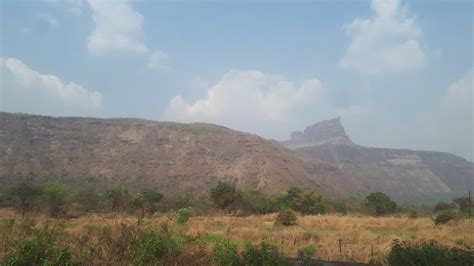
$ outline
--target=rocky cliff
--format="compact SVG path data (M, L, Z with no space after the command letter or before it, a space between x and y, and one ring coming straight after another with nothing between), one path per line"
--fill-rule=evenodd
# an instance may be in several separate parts
M353 143L347 135L346 135L344 127L341 125L339 117L332 119L318 122L311 126L306 127L303 132L297 131L292 132L290 140L284 141L283 140L282 144L287 147L293 149L305 147L309 147L324 144L341 144L350 145Z
M299 154L306 157L332 163L340 172L330 177L327 181L332 184L334 188L343 194L363 194L369 191L381 191L400 199L422 199L466 195L469 189L474 190L474 164L461 157L448 153L400 149L374 148L357 145L351 142L338 118L317 123L305 129L303 133L292 134L291 140L283 141L283 145L295 150Z

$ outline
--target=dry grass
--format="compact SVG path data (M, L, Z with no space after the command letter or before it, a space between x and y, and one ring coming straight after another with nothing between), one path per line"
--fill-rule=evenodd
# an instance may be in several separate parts
M243 244L247 241L258 242L263 236L273 240L281 246L288 256L296 257L299 249L309 245L315 245L317 257L324 260L366 262L371 261L383 263L386 256L390 250L392 239L400 239L412 242L421 242L429 240L434 240L445 246L461 248L474 248L474 220L470 219L454 221L442 226L435 226L431 218L420 218L414 219L402 217L373 217L350 215L346 216L332 215L298 217L298 225L286 227L274 225L275 215L237 217L220 215L222 216L198 217L192 217L186 226L173 225L174 230L179 230L195 238L210 234L231 238ZM66 227L70 234L80 236L88 227L110 225L121 223L135 223L136 219L132 217L110 217L99 215L92 215L68 220ZM143 223L158 227L165 227L172 223L166 215L157 215L152 218L147 218ZM12 211L0 210L0 218L13 217ZM45 219L42 217L35 217L39 220Z

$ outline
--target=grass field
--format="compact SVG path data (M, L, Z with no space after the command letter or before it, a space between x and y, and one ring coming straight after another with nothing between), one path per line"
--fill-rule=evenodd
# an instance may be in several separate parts
M373 262L384 263L386 257L390 250L391 244L394 239L399 239L415 243L419 243L433 240L444 246L468 249L474 248L474 219L464 219L452 221L445 225L436 226L430 218L386 217L375 217L352 215L336 215L298 216L298 224L294 226L274 226L275 215L269 215L238 217L221 215L201 217L191 217L187 224L179 225L167 214L158 214L143 221L143 226L154 227L169 230L185 235L191 239L201 239L217 237L222 237L232 239L242 248L247 242L257 243L263 238L270 239L279 246L287 257L298 257L298 250L310 245L314 247L317 259L332 261ZM88 233L91 228L109 227L114 228L123 224L132 225L137 223L137 219L133 216L93 215L62 221L65 232L73 239L79 239ZM9 210L0 210L1 220L16 219L13 212ZM48 220L43 217L32 217L37 223L36 227ZM6 250L0 256L5 256Z

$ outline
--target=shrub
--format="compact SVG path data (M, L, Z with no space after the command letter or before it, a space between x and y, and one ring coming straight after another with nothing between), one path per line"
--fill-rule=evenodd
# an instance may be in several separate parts
M304 214L311 214L324 213L326 208L322 201L321 196L316 194L315 192L310 192L304 193L301 189L296 187L292 187L283 195L279 197L278 201L279 205L285 208L290 208L293 210L300 212Z
M469 206L473 206L473 204L472 199L470 203L469 200L471 200L467 197L461 197L453 200L453 204L456 204L461 212L467 214L469 211Z
M7 255L2 265L75 265L80 263L74 261L70 252L68 248L64 247L59 247L55 245L52 241L38 237L33 237L25 241L13 252Z
M248 211L252 213L259 214L266 214L274 212L277 210L277 205L274 199L259 191L247 191L243 193L242 202L243 207Z
M436 216L434 220L435 225L442 225L447 223L452 220L456 218L456 215L454 213L448 212L446 213L442 213Z
M211 189L210 193L211 199L219 208L224 209L229 206L233 204L235 202L240 198L240 193L238 192L233 184L223 183L224 182L219 182L216 186Z
M418 215L416 210L412 209L413 210L410 210L409 214L409 218L415 219L418 218Z
M298 251L298 258L302 261L303 265L312 265L312 261L315 257L315 247L314 245L310 245L304 247Z
M289 226L296 225L297 221L297 218L295 213L291 210L287 209L282 211L277 215L275 223L281 225L285 226Z
M183 224L187 223L187 222L192 215L192 211L191 208L182 208L177 211L177 221L179 224Z
M446 203L441 201L442 202L437 203L434 208L433 210L436 212L437 211L443 211L455 209L456 206L453 204Z
M238 246L234 243L229 240L225 239L218 239L218 240L214 242L213 257L215 261L218 265L229 266L235 266L239 265Z
M453 265L474 265L474 251L443 247L432 242L417 246L411 245L407 245L406 243L395 240L392 245L392 249L388 257L388 264L393 266L404 265L442 265L446 266Z
M133 262L137 265L146 265L155 264L161 259L165 257L172 257L178 255L181 251L177 242L173 239L169 237L165 237L160 231L152 231L145 234L138 239L136 241L133 246Z
M243 261L242 265L291 265L280 253L279 249L273 244L266 239L263 239L259 245L247 244L243 252L242 257Z
M326 212L326 208L322 202L318 202L312 205L312 206L308 208L308 213L313 215L320 214L324 214Z
M81 211L86 212L92 212L98 210L99 204L99 194L95 189L91 188L84 188L86 189L82 189L76 193L73 199L79 206Z
M378 216L386 214L393 213L397 210L397 206L396 202L392 201L390 197L381 192L376 192L368 195L366 199L366 205Z
M23 218L26 213L33 209L34 204L41 195L42 191L39 187L33 184L29 183L21 183L14 186L9 189L9 193L13 202L15 208L20 211Z
M106 209L107 209L113 212L125 212L130 211L133 204L133 198L127 190L123 188L119 187L117 188L107 190L104 194L105 205Z
M65 215L67 210L66 210L68 202L69 188L63 184L58 182L51 182L47 183L43 189L43 199L49 214L52 217L57 218Z

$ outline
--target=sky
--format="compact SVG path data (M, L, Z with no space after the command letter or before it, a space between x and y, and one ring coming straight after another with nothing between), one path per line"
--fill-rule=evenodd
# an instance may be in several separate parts
M474 157L473 116L474 59L473 0L433 0L405 1L389 0L355 1L236 1L56 0L0 0L0 110L56 116L133 117L163 121L192 122L209 122L279 140L288 139L292 131L301 130L315 122L340 116L347 133L355 143L370 146L451 152L472 161Z

